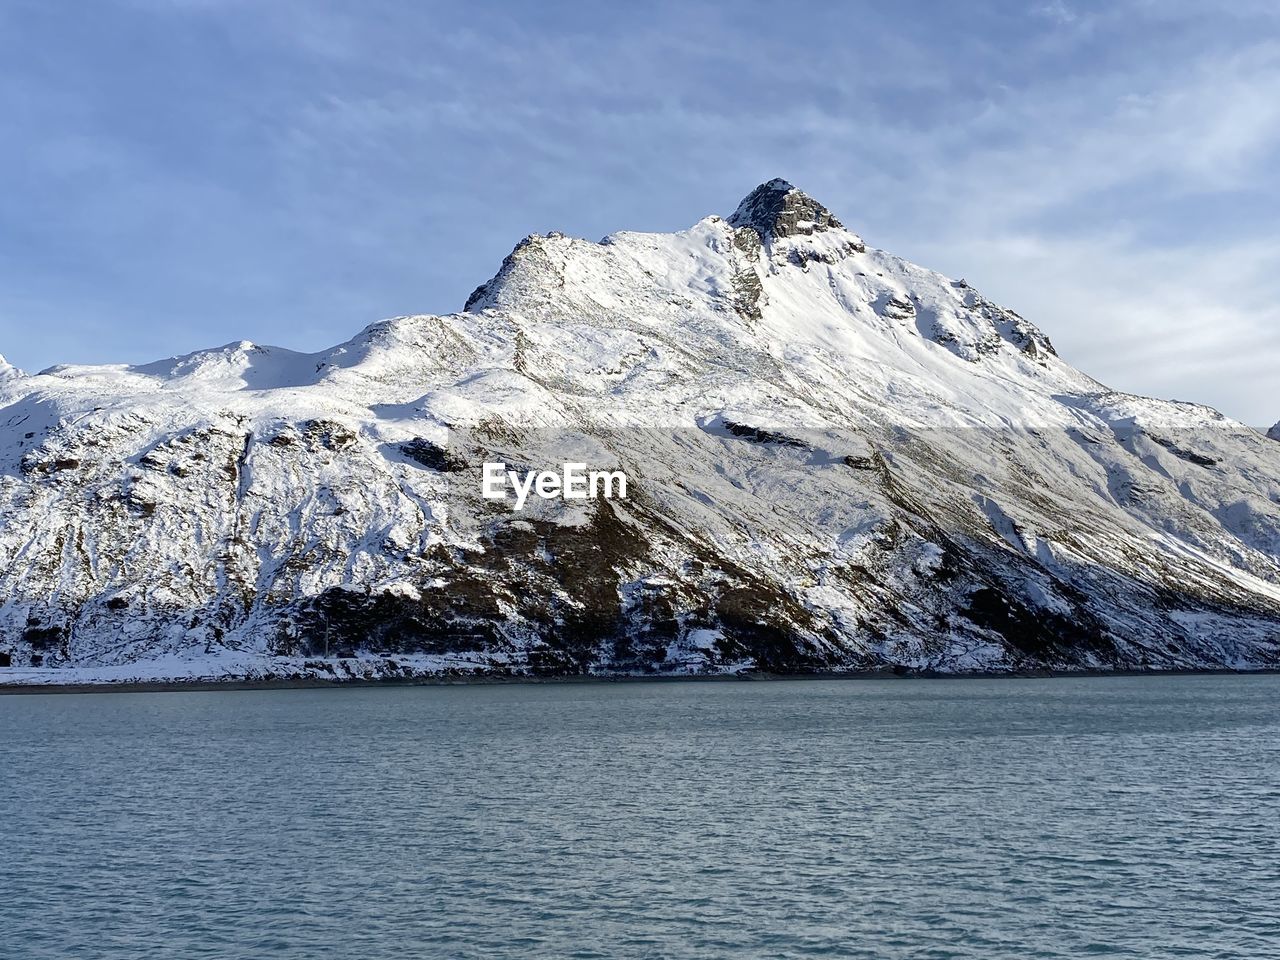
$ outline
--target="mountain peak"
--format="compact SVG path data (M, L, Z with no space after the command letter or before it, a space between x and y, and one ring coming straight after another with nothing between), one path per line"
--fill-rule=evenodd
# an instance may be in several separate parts
M841 229L843 225L828 209L784 179L776 178L756 187L740 204L728 221L734 227L752 227L764 240L799 235L808 235L830 229Z
M872 671L991 672L1280 668L1280 508L1270 478L1280 475L1280 445L1203 407L1116 394L1059 359L1039 330L966 284L863 244L820 205L784 180L757 187L728 222L707 218L676 234L623 231L598 244L548 235L525 240L459 315L389 319L322 353L301 354L242 341L149 365L65 366L26 380L0 375L0 684L202 678L406 679L460 675L661 675ZM522 515L489 499L484 465L500 458L544 477L574 460L630 479L616 501L570 504L568 475Z
M1274 440L1280 441L1280 422L1271 427L1267 434L1268 437Z

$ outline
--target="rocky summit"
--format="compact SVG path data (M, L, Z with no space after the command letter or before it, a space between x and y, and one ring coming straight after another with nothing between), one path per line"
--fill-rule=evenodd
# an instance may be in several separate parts
M1069 365L1035 325L969 286L868 246L823 206L784 180L757 187L728 219L712 216L677 234L615 233L597 244L556 234L526 238L457 315L400 317L371 325L348 342L312 355L244 342L140 366L60 366L29 376L0 361L0 683L276 678L364 679L442 676L1082 670L1254 669L1280 666L1280 443L1207 407L1116 393ZM570 462L626 475L626 495L589 500L529 494L521 510L483 493L482 476L576 476Z
M819 231L841 229L842 225L826 208L784 180L775 179L758 187L743 200L728 222L735 227L750 227L765 241L793 236L798 234L809 235Z

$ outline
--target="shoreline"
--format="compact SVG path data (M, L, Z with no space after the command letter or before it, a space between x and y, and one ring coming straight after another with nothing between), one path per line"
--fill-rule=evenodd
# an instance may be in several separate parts
M1212 668L1178 668L1162 670L1038 670L995 672L896 671L891 669L866 671L784 674L763 673L662 675L566 675L528 676L478 675L329 679L313 677L216 680L212 679L124 680L85 681L65 683L0 683L0 696L126 693L223 692L391 687L639 683L816 681L987 680L1055 680L1109 678L1158 678L1200 676L1264 676L1280 674L1280 666L1255 669Z

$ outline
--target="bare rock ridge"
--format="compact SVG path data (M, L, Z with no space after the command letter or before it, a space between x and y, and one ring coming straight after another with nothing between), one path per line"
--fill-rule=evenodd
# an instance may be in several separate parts
M869 246L819 203L780 179L758 186L727 220L712 215L675 234L620 232L595 243L555 233L525 238L458 314L384 319L333 348L309 354L244 341L140 366L60 366L28 376L0 361L0 683L100 682L135 679L392 678L468 675L650 675L768 672L1252 669L1280 666L1280 424L1266 435L1202 406L1124 395L1067 364L1033 323L957 281ZM578 460L630 476L626 498L573 501L534 497L524 509L482 496L481 465L490 460L528 471Z
M782 179L774 179L752 190L729 218L729 223L736 227L749 227L755 230L763 240L801 235L811 235L816 232L842 228L842 224L825 207Z

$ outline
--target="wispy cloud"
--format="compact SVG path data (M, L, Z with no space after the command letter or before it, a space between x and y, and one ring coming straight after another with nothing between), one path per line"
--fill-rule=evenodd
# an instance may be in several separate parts
M1035 8L1035 13L1059 24L1068 25L1078 21L1078 14L1063 0L1052 0L1052 2L1045 3Z

